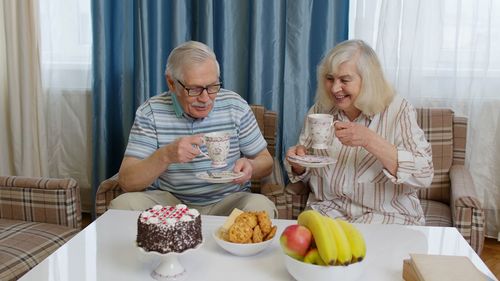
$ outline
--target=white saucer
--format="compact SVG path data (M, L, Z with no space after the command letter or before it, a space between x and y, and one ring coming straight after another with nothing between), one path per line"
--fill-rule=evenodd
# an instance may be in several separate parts
M304 167L315 168L319 168L324 167L328 165L334 164L337 162L336 159L327 156L309 155L306 155L302 156L289 156L287 161L292 162L298 164Z
M211 183L227 183L244 176L244 172L235 173L237 172L227 171L222 171L220 172L212 172L213 177L207 174L209 173L205 172L204 172L196 174L196 177Z

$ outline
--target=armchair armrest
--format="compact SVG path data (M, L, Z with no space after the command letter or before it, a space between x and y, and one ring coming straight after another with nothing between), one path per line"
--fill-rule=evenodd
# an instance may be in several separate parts
M469 243L474 250L479 254L481 253L484 243L485 219L485 215L480 201L477 196L471 176L468 170L462 165L453 165L450 170L451 192L451 208L453 223L454 225Z
M121 188L118 181L118 174L115 175L108 179L104 181L100 184L96 193L95 206L95 216L98 217L108 210L109 203L115 198L125 192Z
M82 217L81 212L80 191L78 183L72 178L61 179L34 177L6 176L0 176L0 218L33 222L48 223L56 224L73 228L80 229Z
M310 190L309 186L305 183L301 181L294 183L289 183L286 187L285 191L291 198L292 203L289 208L292 209L292 219L296 219L301 212L305 209L307 202L309 196Z
M473 181L469 171L462 165L453 165L450 169L451 193L451 202L457 207L464 207L481 209L482 207L475 190Z

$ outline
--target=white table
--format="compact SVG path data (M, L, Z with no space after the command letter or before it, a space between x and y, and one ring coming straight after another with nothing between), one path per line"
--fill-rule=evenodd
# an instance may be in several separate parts
M153 280L149 275L159 262L158 258L151 255L144 255L135 247L136 223L139 212L129 211L109 210L59 249L21 278L22 281L34 280L38 281L45 280ZM366 269L362 280L402 280L402 260L408 258L410 253L420 253L468 256L478 268L493 280L497 280L490 271L455 228L402 226L398 225L356 225L364 234L367 244ZM240 281L249 280L293 280L286 270L278 239L274 240L273 246L253 257L237 257L226 252L217 245L211 235L212 231L223 223L226 217L202 216L204 243L201 248L186 253L180 256L180 261L188 272L188 280L236 280ZM291 220L273 220L278 227L278 236L286 226L296 222Z

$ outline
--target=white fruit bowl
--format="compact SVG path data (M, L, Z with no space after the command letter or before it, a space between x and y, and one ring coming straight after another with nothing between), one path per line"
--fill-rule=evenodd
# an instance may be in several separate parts
M361 280L360 278L364 270L364 263L362 262L351 264L347 266L322 266L305 263L297 260L283 253L285 260L285 265L289 273L298 281L326 281L337 280L348 281Z
M276 235L269 240L263 242L246 244L236 243L229 242L222 239L219 234L219 229L213 232L213 237L217 244L222 248L228 252L235 255L240 256L248 256L255 255L261 252L270 246L273 242L276 237Z

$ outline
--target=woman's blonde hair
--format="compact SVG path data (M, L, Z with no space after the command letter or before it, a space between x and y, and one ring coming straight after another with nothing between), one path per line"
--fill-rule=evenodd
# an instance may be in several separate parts
M217 70L217 76L220 77L220 71L219 64L213 51L210 47L200 42L196 41L187 41L176 47L170 54L168 58L165 71L165 75L170 75L174 78L183 81L184 77L183 76L184 67L205 62L207 59L211 59L215 62Z
M328 52L319 65L317 71L317 80L316 103L325 110L329 110L335 106L329 89L325 89L325 81L327 74L331 74L337 72L340 65L348 61L354 61L358 72L361 78L361 87L359 95L353 105L366 115L372 116L383 111L392 101L395 94L393 89L384 76L383 71L377 56L374 50L362 40L348 40L338 44Z

